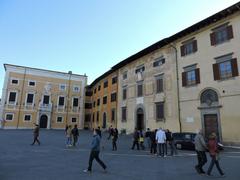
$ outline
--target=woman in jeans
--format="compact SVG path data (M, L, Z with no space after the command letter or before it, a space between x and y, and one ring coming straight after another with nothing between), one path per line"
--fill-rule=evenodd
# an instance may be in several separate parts
M211 172L214 165L215 163L217 168L217 169L222 177L223 175L224 177L224 174L220 167L218 159L219 155L219 151L217 147L216 133L212 133L209 137L208 145L209 153L212 159L211 160L210 166L209 167L207 173L208 176L211 176Z

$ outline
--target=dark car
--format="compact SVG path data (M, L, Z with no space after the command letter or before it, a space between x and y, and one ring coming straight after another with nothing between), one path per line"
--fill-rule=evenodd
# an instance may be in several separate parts
M173 134L174 143L177 149L182 149L195 150L194 139L196 135L196 133L189 132L186 132L182 133L173 133L172 136Z
M173 134L174 143L177 149L184 149L191 150L195 150L195 146L194 141L196 134L196 133L189 132L186 132L182 133L173 133L172 136ZM224 151L224 146L220 143L218 143L218 150L222 151L223 149Z

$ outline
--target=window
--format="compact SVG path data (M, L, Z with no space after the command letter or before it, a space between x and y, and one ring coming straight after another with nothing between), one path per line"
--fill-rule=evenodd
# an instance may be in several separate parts
M112 122L115 121L115 109L112 109L111 114L111 120Z
M214 80L220 80L227 79L233 77L235 77L239 75L238 70L237 59L235 58L233 59L231 59L226 61L220 62L215 63L217 64L213 64L213 68Z
M122 76L123 76L123 80L127 79L127 71L125 71Z
M197 51L197 40L190 40L187 42L183 43L183 45L181 47L181 56L185 56L193 53Z
M15 92L10 92L9 95L9 104L15 104L16 100L17 93Z
M65 98L61 96L59 98L58 105L60 106L64 106L64 104Z
M93 105L94 108L96 106L96 102L94 100Z
M25 115L24 117L24 121L31 121L31 115Z
M201 69L197 68L196 64L194 65L188 66L184 68L184 72L182 74L182 85L183 87L188 86L190 86L195 85L200 83L200 70Z
M36 82L34 81L29 81L28 84L28 86L35 86Z
M28 93L27 96L26 104L33 104L34 94L30 93Z
M93 92L89 90L88 89L85 93L86 96L91 97L93 93Z
M158 102L160 103L156 103L156 119L157 121L161 121L164 120L164 103L162 102Z
M107 96L106 96L104 97L103 98L103 104L107 104Z
M118 83L117 82L117 76L116 76L112 78L112 84Z
M135 71L136 75L138 73L141 73L145 71L145 66L143 65L139 66L138 66Z
M117 98L117 93L112 93L111 96L111 102L115 102Z
M48 95L44 95L43 100L43 104L49 104L50 97Z
M107 88L108 86L108 81L105 81L104 84L104 88Z
M214 31L210 34L211 45L213 45L211 46L217 45L221 43L225 42L233 38L233 32L232 25L227 26L227 24L223 24L225 25L222 25L212 30Z
M97 122L99 122L99 110L97 113Z
M78 107L78 98L73 98L73 107Z
M123 90L123 100L126 100L127 98L127 87L124 87Z
M157 67L160 66L165 63L165 58L161 57L162 58L157 58L153 63L153 67Z
M122 122L126 122L127 120L127 108L126 107L122 107Z
M59 86L59 90L62 91L66 91L66 84L60 84Z
M163 75L160 75L155 77L156 79L156 93L159 93L163 92Z
M57 123L62 123L63 121L63 117L62 116L58 116L57 119Z
M14 119L14 115L12 113L9 113L5 114L5 120L8 121L12 121Z
M11 84L18 85L18 82L20 82L16 79L12 79L11 82Z
M85 122L90 122L91 120L91 114L86 114L85 117Z
M73 92L79 92L80 90L80 86L73 86Z
M96 94L96 87L94 90L94 94Z
M142 83L138 83L137 86L137 95L138 97L142 97L143 95L143 83L141 82Z
M95 120L95 113L93 112L92 118L92 122L96 121Z
M98 91L102 90L101 89L101 85L98 86Z
M72 119L72 123L76 123L77 122L77 118L73 117Z
M85 103L85 109L91 109L92 108L92 104L90 103Z
M100 99L97 99L97 106L101 105L100 104Z

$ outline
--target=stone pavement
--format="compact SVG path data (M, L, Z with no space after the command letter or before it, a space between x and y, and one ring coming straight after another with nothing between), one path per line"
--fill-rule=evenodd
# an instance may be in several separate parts
M119 139L118 144L118 151L111 151L111 140L107 140L107 134L103 134L102 146L104 146L100 156L108 167L108 173L104 173L99 165L94 161L92 174L86 174L82 171L87 167L89 155L89 148L92 136L89 131L80 131L79 145L75 148L66 148L64 132L60 130L40 130L40 137L41 145L30 146L32 139L32 130L0 130L0 180L73 180L78 179L89 180L175 180L179 179L186 180L215 179L219 177L218 173L214 167L213 175L217 177L210 177L198 175L195 171L194 166L196 163L196 157L194 151L179 151L179 155L174 157L169 157L163 158L150 155L148 151L144 151L130 150L131 144L131 136L122 135ZM240 180L240 173L239 169L240 159L240 150L228 149L222 152L220 164L227 176L220 179L235 180ZM209 162L204 168L207 169Z

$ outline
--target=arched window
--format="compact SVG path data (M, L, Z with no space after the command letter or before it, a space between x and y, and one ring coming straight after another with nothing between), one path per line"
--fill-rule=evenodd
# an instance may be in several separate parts
M209 105L210 105L214 102L218 102L218 97L217 93L213 90L212 89L209 89L205 90L201 95L201 99L200 97L201 104L205 103Z

